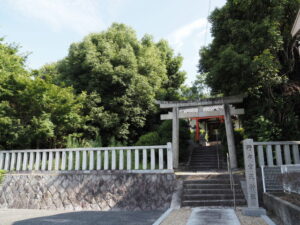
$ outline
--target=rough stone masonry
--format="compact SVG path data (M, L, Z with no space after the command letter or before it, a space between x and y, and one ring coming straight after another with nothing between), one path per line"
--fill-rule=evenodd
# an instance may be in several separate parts
M6 174L5 178L0 186L0 208L35 209L56 209L79 210L99 210L103 211L112 210L143 210L164 209L169 208L176 181L174 173L162 174L132 173L117 171L110 172L106 171L74 172L58 173L53 172L33 173L12 173Z

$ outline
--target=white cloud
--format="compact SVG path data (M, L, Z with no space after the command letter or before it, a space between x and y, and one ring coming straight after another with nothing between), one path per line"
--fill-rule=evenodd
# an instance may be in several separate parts
M200 18L182 27L181 27L170 34L168 38L167 38L174 47L178 50L183 46L185 40L195 33L197 33L197 35L195 36L203 35L203 28L204 30L207 23L207 19L203 18Z
M48 24L52 29L56 31L67 30L71 30L76 32L80 34L84 34L95 31L99 31L105 27L105 22L101 17L100 10L101 8L100 1L92 0L10 0L9 2L12 7L17 11L25 16L40 20Z

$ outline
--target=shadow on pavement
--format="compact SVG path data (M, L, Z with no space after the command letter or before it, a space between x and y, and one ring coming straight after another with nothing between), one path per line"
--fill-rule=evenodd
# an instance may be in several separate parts
M154 223L164 211L158 210L153 211L109 211L105 212L95 211L84 211L67 213L57 214L57 215L41 217L14 222L13 225L150 225Z

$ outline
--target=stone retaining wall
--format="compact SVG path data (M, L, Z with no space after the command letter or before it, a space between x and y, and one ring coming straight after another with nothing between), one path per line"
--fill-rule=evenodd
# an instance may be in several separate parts
M264 204L267 210L273 214L280 220L282 224L287 225L299 225L300 217L300 207L297 206L279 198L274 195L270 193L264 193L263 200L264 198Z
M5 178L0 186L0 208L5 208L48 209L89 210L99 210L103 211L110 210L141 210L164 209L169 208L176 181L174 173L149 174L147 173L130 173L115 171L111 172L95 171L90 172L44 173L29 173L25 174L17 173L12 173L6 174Z

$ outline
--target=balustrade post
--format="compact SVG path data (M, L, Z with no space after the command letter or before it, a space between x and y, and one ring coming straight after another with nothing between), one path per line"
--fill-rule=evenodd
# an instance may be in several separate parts
M1 153L0 151L0 171L3 167L4 159L4 153Z
M172 145L169 141L167 144L167 166L169 170L173 170L173 154Z

